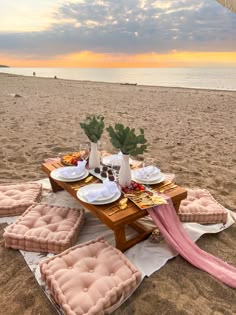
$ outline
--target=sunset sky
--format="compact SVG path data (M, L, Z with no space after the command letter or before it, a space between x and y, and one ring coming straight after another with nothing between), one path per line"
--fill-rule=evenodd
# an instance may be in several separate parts
M214 0L192 0L172 1L162 0L158 1L152 0L45 0L38 1L31 0L0 0L1 17L0 22L0 63L14 67L184 67L207 66L236 66L236 14L231 12Z

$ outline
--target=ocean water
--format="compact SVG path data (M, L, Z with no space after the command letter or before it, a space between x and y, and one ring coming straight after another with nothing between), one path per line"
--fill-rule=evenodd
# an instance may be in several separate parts
M30 76L33 76L33 72L35 72L37 77L49 77L54 78L54 76L61 79L80 80L84 80L101 82L122 83L129 83L133 84L154 86L177 87L207 89L224 90L236 90L236 67L229 67L225 68L0 68L0 72Z

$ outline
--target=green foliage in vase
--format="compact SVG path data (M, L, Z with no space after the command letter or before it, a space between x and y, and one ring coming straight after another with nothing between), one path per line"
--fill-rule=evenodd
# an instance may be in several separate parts
M140 128L140 134L138 135L135 134L135 130L134 128L132 129L128 127L124 127L122 124L116 123L114 128L110 125L106 130L108 131L110 138L110 140L112 144L115 148L120 149L123 154L129 154L133 156L136 156L148 151L147 150L148 145L144 135L144 130Z
M104 122L104 117L100 115L96 116L88 116L85 121L80 123L81 128L82 128L87 136L91 142L97 143L99 139L100 139L105 127Z

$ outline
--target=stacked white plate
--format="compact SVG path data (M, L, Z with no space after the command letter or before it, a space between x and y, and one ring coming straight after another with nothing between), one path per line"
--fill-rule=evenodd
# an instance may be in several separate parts
M165 180L165 175L160 171L156 168L154 168L154 171L152 176L151 174L148 178L146 177L145 176L145 172L142 172L142 169L140 169L132 171L132 179L136 182L137 182L141 184L149 184L147 185L156 184L162 182Z
M105 196L100 196L93 201L88 201L87 197L85 196L89 193L97 193L95 192L102 188L103 183L97 183L95 184L91 184L80 188L77 192L77 197L82 201L91 204L97 205L101 205L111 203L115 201L120 198L121 194L120 190L117 187L117 190L113 191L112 190L110 194L103 195Z
M113 162L118 159L122 160L122 155L120 154L116 154L112 155L108 155L103 157L102 162L103 164L108 166L112 166ZM133 160L130 157L129 162L131 165Z
M87 177L89 173L87 169L78 170L76 166L65 166L67 167L63 167L53 170L50 174L51 177L56 180L66 182L73 182L81 180Z

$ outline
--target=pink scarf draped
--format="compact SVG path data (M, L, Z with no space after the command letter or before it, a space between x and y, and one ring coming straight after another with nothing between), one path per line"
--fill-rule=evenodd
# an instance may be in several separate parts
M205 271L217 279L231 287L236 288L236 268L230 265L216 257L202 250L190 239L188 235L184 229L182 224L179 219L171 200L168 200L168 204L156 206L147 210L150 215L162 234L170 245L184 258L190 263L196 267Z

